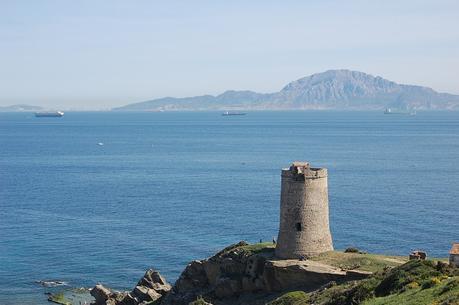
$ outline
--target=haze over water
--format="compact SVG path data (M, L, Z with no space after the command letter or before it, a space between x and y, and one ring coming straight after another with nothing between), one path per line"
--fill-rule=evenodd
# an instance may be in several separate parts
M156 267L172 283L190 260L207 257L227 245L242 240L253 242L277 237L279 210L280 170L296 160L310 161L313 166L327 167L329 172L330 219L335 248L343 249L351 245L370 252L405 255L413 249L425 249L430 256L445 257L452 241L457 238L459 166L459 112L419 113L415 116L384 115L379 112L300 112L254 112L244 116L223 117L216 112L174 113L67 113L63 118L36 118L26 113L0 113L0 304L47 304L43 288L34 284L33 280L56 279L67 281L72 287L93 286L97 281L119 289L131 288L148 267Z

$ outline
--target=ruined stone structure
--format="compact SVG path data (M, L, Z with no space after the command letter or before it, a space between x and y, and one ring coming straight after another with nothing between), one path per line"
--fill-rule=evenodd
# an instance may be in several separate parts
M294 162L290 167L282 170L280 214L280 225L277 243L275 253L277 257L287 259L295 259L317 255L324 252L333 250L333 247L329 224L328 192L327 169L323 168L313 168L306 162Z
M459 243L453 243L452 247L449 253L450 254L449 258L449 262L451 266L454 266L459 267Z
M426 260L427 258L427 253L425 251L415 250L409 254L409 260Z

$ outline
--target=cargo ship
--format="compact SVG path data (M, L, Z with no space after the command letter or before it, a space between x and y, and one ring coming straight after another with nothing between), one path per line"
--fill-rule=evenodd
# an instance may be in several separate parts
M416 111L414 110L406 110L396 109L386 108L384 112L384 114L391 114L408 115L416 115Z
M64 114L64 112L60 111L56 111L54 112L35 112L35 117L62 117Z
M222 116L231 116L246 115L246 113L240 112L234 112L226 111L222 113Z

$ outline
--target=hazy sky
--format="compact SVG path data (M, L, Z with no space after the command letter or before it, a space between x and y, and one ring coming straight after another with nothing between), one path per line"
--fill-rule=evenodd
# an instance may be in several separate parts
M0 0L0 105L23 103L59 108L100 109L165 96L185 96L205 94L218 94L228 89L247 89L263 92L279 91L287 82L324 70L342 68L357 70L384 77L397 82L429 86L436 90L459 94L459 0L337 1L140 1L90 0L86 1L44 0Z

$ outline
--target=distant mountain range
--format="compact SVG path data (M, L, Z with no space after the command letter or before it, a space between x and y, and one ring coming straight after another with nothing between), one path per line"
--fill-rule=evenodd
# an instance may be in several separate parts
M112 110L119 111L150 111L173 110L278 110L301 109L326 109L349 110L380 110L388 107L401 109L436 110L459 110L459 95L435 92L432 88L418 86L398 84L380 77L376 77L362 72L346 70L330 70L325 72L316 74L299 79L288 84L279 92L263 94L250 91L227 91L217 96L208 95L180 98L168 97L130 104Z
M43 109L43 108L39 106L35 106L23 104L15 104L17 105L5 106L0 106L0 112L24 112L39 111Z

